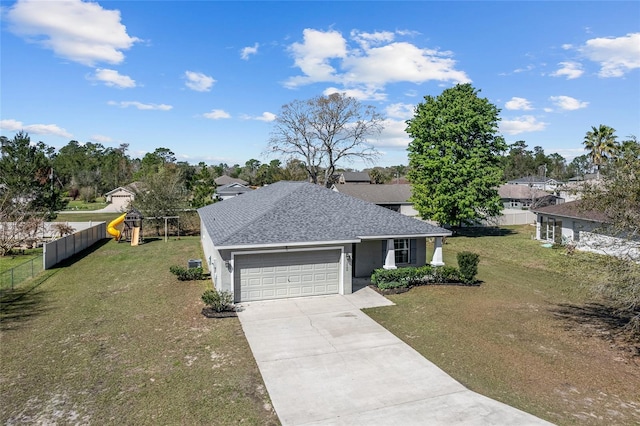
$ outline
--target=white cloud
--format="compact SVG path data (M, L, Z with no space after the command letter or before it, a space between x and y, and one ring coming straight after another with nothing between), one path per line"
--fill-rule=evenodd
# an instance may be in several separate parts
M119 102L113 101L109 101L108 105L114 106L118 106L122 108L126 108L131 106L136 108L140 110L155 110L168 111L174 108L170 105L162 104L147 104L136 101L123 101Z
M378 88L374 86L370 85L369 86L359 87L345 88L341 89L334 87L329 87L323 91L323 95L327 96L336 93L344 93L346 96L354 98L362 101L366 100L371 101L385 101L387 97L386 93L380 92Z
M231 115L225 111L220 109L215 109L211 111L212 112L202 114L206 118L207 118L215 120L220 119L224 119L231 118Z
M566 76L567 79L574 79L579 77L585 72L582 68L582 64L576 62L568 61L566 62L560 62L558 65L561 67L556 71L552 73L551 72L551 76L558 77Z
M524 115L516 118L512 120L502 120L500 123L500 131L507 134L512 135L528 132L541 131L545 129L547 124L543 122L538 121L534 116L528 115Z
M563 110L575 110L585 108L589 105L589 102L580 101L574 98L567 96L551 96L549 99L554 105Z
M90 138L90 140L100 143L109 143L113 141L114 140L110 137L102 135L96 134L97 135L92 135Z
M211 77L201 73L190 71L185 71L185 78L187 79L186 86L191 89L195 91L203 92L210 91L211 88L216 81L216 80Z
M387 31L370 33L362 32L356 30L352 30L350 35L353 40L357 42L360 46L366 50L372 45L377 45L385 43L392 42L395 38L395 33Z
M60 137L71 138L72 134L54 124L35 124L25 125L21 122L13 119L7 119L3 120L0 120L0 128L7 131L24 131L31 134L38 134L60 136Z
M119 72L115 70L107 69L96 69L95 73L90 79L101 81L106 85L111 87L126 88L131 88L136 87L136 82L128 76L119 74Z
M244 60L248 60L251 54L252 55L257 54L259 46L259 44L255 43L253 47L244 47L241 51L241 58Z
M264 113L260 116L255 118L257 120L261 121L270 122L274 121L277 117L276 114L274 114L270 112L262 112Z
M414 116L415 105L411 104L399 103L389 104L385 109L385 115L390 118L395 119L407 120Z
M621 37L597 38L588 40L585 45L580 47L579 51L589 59L600 64L600 71L598 75L601 77L621 77L626 73L634 69L640 68L640 32L638 33L631 33Z
M370 140L367 142L376 147L380 147L398 149L406 149L411 139L405 130L407 126L404 120L385 119L383 122L384 129L378 137L377 139Z
M569 50L573 48L574 46L571 44L566 43L568 44L564 44L560 47L565 50Z
M399 82L423 83L431 80L460 83L471 82L467 74L455 68L456 62L451 58L452 52L420 48L408 42L394 41L395 36L399 33L380 32L374 33L362 33L354 30L351 34L354 47L350 48L346 39L339 32L332 30L325 32L306 28L303 33L303 42L292 44L289 49L293 56L295 64L303 74L288 79L285 83L286 87L294 88L302 85L320 82L339 83L345 86L342 92L348 89L365 92L357 88L366 87L370 94L380 90L388 83Z
M102 62L117 64L124 60L123 51L131 48L139 39L128 35L126 28L121 22L120 11L103 9L98 3L77 0L59 1L19 0L6 13L10 31L24 38L28 41L37 43L52 51L59 56L89 66Z
M531 110L533 109L529 100L519 97L511 97L513 98L505 103L505 108L509 110Z

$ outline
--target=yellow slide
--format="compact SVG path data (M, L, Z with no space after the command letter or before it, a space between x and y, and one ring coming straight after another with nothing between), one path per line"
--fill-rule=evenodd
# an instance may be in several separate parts
M120 216L109 223L107 227L107 232L115 237L116 241L120 241L119 240L121 236L121 231L115 228L117 226L123 222L126 216L126 212Z

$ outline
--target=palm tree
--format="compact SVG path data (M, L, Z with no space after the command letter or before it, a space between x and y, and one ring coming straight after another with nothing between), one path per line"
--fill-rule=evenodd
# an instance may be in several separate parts
M592 130L586 133L583 143L585 145L585 149L589 151L589 155L592 162L596 168L598 180L600 177L600 168L603 163L610 159L615 158L619 147L616 141L615 129L602 124L597 128L592 125Z

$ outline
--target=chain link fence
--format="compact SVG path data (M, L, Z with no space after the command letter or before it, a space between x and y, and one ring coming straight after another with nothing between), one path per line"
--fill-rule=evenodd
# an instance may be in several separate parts
M26 281L33 278L43 271L43 256L41 255L33 258L22 264L0 273L0 293L8 290L12 290L17 286Z

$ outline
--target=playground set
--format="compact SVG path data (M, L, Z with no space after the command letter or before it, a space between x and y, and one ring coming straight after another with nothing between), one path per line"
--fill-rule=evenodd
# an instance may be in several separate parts
M137 246L143 243L142 230L142 224L143 216L137 209L131 209L109 223L107 227L107 232L114 237L117 242L130 242L131 246ZM122 223L123 224L122 231L118 228Z

